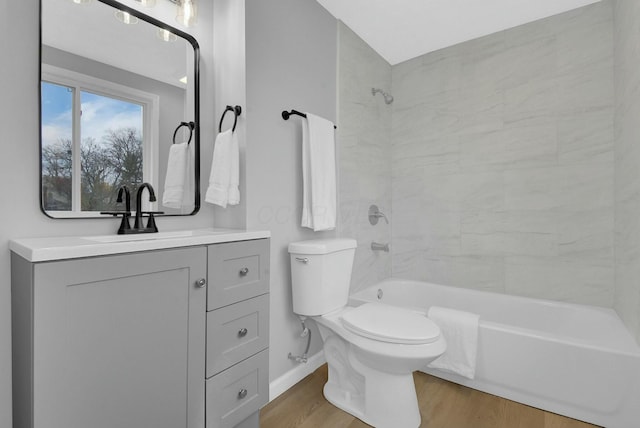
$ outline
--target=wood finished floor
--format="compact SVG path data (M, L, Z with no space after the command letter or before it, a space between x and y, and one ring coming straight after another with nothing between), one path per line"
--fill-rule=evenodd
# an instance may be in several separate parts
M587 428L593 425L571 419L468 388L421 373L416 372L414 376L422 420L421 428ZM365 428L369 426L349 414L338 409L326 401L322 394L322 389L327 379L327 368L325 364L263 408L260 415L260 428L314 428L318 427L343 428Z

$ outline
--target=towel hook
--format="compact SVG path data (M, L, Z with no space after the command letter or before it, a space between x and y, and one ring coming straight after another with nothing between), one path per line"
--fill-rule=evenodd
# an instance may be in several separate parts
M188 144L190 144L195 127L195 123L193 122L181 122L179 126L175 129L173 136L173 144L176 144L176 139L177 133L180 128L184 126L188 127L190 132L188 142Z
M230 111L234 113L234 121L232 129L232 132L235 131L237 123L238 118L241 114L242 110L241 106L237 105L234 107L227 105L222 115L219 125L219 132L222 132L222 126L224 119L225 116L228 111Z

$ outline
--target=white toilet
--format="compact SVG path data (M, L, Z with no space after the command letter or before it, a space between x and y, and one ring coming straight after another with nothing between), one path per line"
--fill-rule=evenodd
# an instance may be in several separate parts
M379 428L412 428L419 427L421 420L412 372L425 366L445 351L446 343L438 327L423 314L383 304L369 303L356 307L347 307L352 266L357 242L352 239L323 239L290 243L289 250L291 261L293 309L296 314L314 319L317 323L324 343L324 351L329 369L329 378L324 387L324 395L329 402L369 424Z

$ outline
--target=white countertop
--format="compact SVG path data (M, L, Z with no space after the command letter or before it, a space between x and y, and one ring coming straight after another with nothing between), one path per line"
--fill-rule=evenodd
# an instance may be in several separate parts
M40 262L125 253L202 245L267 238L271 237L269 231L254 231L230 229L209 228L205 229L126 235L79 236L65 237L30 238L10 240L9 245L10 250L31 262Z

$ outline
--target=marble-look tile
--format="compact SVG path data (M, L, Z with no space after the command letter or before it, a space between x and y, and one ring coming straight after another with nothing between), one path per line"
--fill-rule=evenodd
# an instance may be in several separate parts
M525 210L529 211L554 210L572 212L586 211L612 207L613 171L610 165L599 163L590 163L555 167L505 171L505 208L509 210Z
M392 276L398 278L422 281L427 281L427 267L424 261L426 257L424 250L416 249L406 249L401 243L394 240L392 244L393 246L392 271Z
M555 34L540 35L535 38L520 39L520 43L516 43L508 31L507 33L511 42L502 55L500 68L495 71L501 74L499 77L500 87L506 89L519 87L533 81L538 80L547 76L551 76L556 68L557 56L557 42Z
M440 256L436 258L427 255L422 261L425 274L422 280L439 284L496 292L504 292L504 269L502 259L489 256L474 256L454 257Z
M461 233L461 243L462 253L466 255L515 256L552 256L557 255L558 248L557 241L557 235L549 233L502 232L494 232L490 233Z
M609 107L565 116L558 120L558 163L563 164L599 161L612 163L614 159L613 109Z
M640 207L640 200L635 200L631 201L617 201L616 206L615 229L615 236L616 258L617 262L629 264L636 262L640 262L640 223L639 219Z
M477 170L487 169L502 170L506 168L518 168L555 165L557 161L558 146L556 125L555 120L536 120L533 124L526 121L509 124L499 131L465 136L460 142L460 165L466 169Z
M613 290L611 286L614 279L614 268L610 266L595 266L587 262L563 262L553 258L505 257L505 285L507 293L531 297L610 307L613 302Z
M558 232L554 214L549 212L503 211L487 211L480 208L475 210L464 212L461 223L461 245L463 254L470 255L481 255L508 256L512 255L549 256L558 254Z
M460 156L459 138L455 136L446 136L439 138L430 139L420 136L413 138L409 138L398 141L393 147L392 158L394 171L398 170L398 175L403 175L402 171L411 170L413 166L450 165L452 170L457 169Z
M488 210L501 210L504 206L504 196L505 186L504 175L500 172L488 171L490 172L472 172L460 174L452 182L456 183L460 210L465 211L473 210L479 207Z
M529 120L542 117L547 118L555 118L561 104L561 83L558 77L553 76L541 76L516 86L506 88L504 92L505 112L504 119L505 123L510 123L525 120Z
M560 32L557 37L558 63L558 72L561 74L566 74L578 72L582 69L597 66L603 63L609 63L613 68L613 22L611 16L605 19L585 25L572 31L570 30Z
M374 227L368 222L368 206L374 203L380 206L391 222L391 145L390 138L392 109L371 94L371 87L380 87L388 91L391 85L391 66L341 22L339 28L339 94L338 98L339 124L339 174L340 216L339 236L354 238L358 241L351 283L353 291L391 275L391 257L389 253L382 254L371 252L371 241L391 242L391 227L382 221Z
M439 138L453 134L458 130L463 118L463 112L456 110L457 105L442 102L449 105L437 106L434 105L436 100L430 100L427 102L409 107L394 107L393 111L392 134L394 140L416 137L416 132L426 130L424 135L429 139Z
M476 209L463 212L461 220L461 229L463 233L467 233L486 234L500 232L507 233L558 234L558 228L556 220L557 214L550 211L505 211L487 210L482 207Z
M628 326L633 335L635 330L640 322L640 287L637 286L640 275L640 263L634 262L616 262L616 289L614 303L614 307L626 326Z
M340 153L341 232L357 237L359 244L354 271L354 288L392 273L396 276L480 289L603 305L613 302L613 133L613 60L608 45L612 37L610 3L604 2L416 58L393 67L392 73L358 37L345 27L340 29L340 124L345 143ZM622 167L615 179L622 182L616 201L633 201L640 182L634 169L634 135L619 125L623 146L615 151ZM616 241L627 250L630 263L635 263L638 245L632 215L634 208L628 207L616 226ZM393 228L371 227L366 220L365 206L374 201L393 215ZM370 86L390 84L395 100L391 109L370 95ZM634 76L631 67L637 47L625 40L619 76ZM393 257L366 249L372 239L391 240ZM640 94L640 86L635 79L624 79L617 91ZM625 97L619 104L626 118L633 118L637 104ZM638 290L625 282L620 289ZM640 322L628 316L627 325ZM630 313L631 302L621 310Z
M459 113L460 118L457 129L453 130L453 134L463 137L470 135L481 133L488 133L500 130L504 127L504 112L505 108L504 91L495 87L494 83L484 81L460 91L460 95L455 100L449 101L451 108Z
M640 225L638 220L640 209L640 149L638 143L640 139L640 70L637 65L640 61L640 45L637 24L640 20L640 2L629 0L613 1L614 23L615 65L614 70L615 92L615 210L615 251L616 255L615 308L619 315L636 339L640 343L640 257Z
M610 108L614 105L613 74L613 61L607 61L582 69L580 73L566 73L557 77L559 102L558 108L558 112L562 114L567 113L582 112L591 109Z
M614 216L613 207L598 210L567 213L563 212L557 213L558 237L558 255L560 260L578 262L588 262L595 265L612 266L614 262Z

